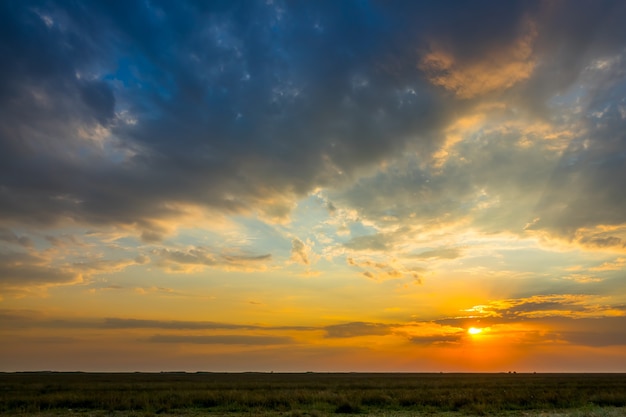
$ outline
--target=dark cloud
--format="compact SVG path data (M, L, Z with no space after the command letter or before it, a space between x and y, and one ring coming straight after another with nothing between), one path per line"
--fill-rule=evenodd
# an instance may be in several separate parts
M43 314L35 311L30 311L3 309L0 313L0 322L4 327L13 329L28 328L64 328L71 329L78 328L119 330L124 329L152 329L175 330L271 330L285 330L304 331L319 330L319 327L303 326L267 326L203 321L157 320L126 318L112 318L81 320L57 319L47 317Z
M40 344L44 345L67 344L71 344L81 342L80 338L71 337L55 336L49 337L38 337L26 338L22 339L27 343Z
M580 99L581 114L579 120L581 130L563 153L547 184L546 189L536 207L537 222L533 225L533 229L547 229L572 238L579 229L591 229L597 225L618 225L626 222L623 209L626 205L624 193L618 191L622 185L621 180L626 174L626 136L623 132L626 127L626 104L623 99L623 94L626 90L626 56L623 52L616 56L605 57L601 60L590 63L584 79L579 82L578 88L585 90ZM586 236L583 243L601 247L620 245L620 237L606 235L602 236Z
M413 48L404 47L405 39L394 31L385 6L358 3L295 5L280 6L258 2L212 8L183 3L162 8L131 0L122 8L108 2L66 4L54 2L2 5L3 55L12 57L2 67L0 138L2 153L1 212L6 221L50 224L66 219L95 224L122 223L139 227L146 242L159 241L163 236L154 219L180 214L173 202L204 205L232 212L257 208L274 215L288 212L288 205L267 203L270 195L300 196L318 186L338 184L368 166L404 148L408 140L418 138L427 149L432 145L429 133L447 117L442 102L414 68ZM393 61L393 73L384 68Z
M270 254L255 255L241 254L218 253L202 247L195 247L185 251L162 248L163 249L155 249L153 253L157 259L157 264L165 267L173 271L185 272L188 266L202 266L238 269L242 270L259 268L264 266L271 258Z
M556 340L564 341L574 345L594 347L615 346L626 345L626 316L581 318L555 317L538 319L534 320L555 329L550 337ZM622 313L626 311L622 305Z
M466 62L488 55L491 51L508 47L520 34L521 26L525 19L536 17L540 10L541 1L513 1L505 4L486 0L481 0L470 4L465 4L453 1L445 1L433 8L429 7L425 10L413 11L417 13L427 13L430 19L425 24L424 32L428 41L441 44L460 60ZM413 17L413 13L407 13L404 18L408 19ZM419 9L425 6L415 5L411 7ZM422 19L426 20L424 15Z
M0 323L3 329L10 329L15 330L36 328L45 329L92 329L100 327L92 320L76 320L54 319L49 318L42 314L37 312L27 311L13 311L8 309L0 311Z
M250 329L259 328L256 326L250 326L213 322L172 321L137 319L105 318L102 326L105 328L118 329L132 329L147 328L170 329L186 330L189 329L203 329L207 330L212 329Z
M102 126L106 126L114 119L115 102L115 98L111 89L108 84L103 81L85 81L80 86L80 96L84 103L88 106L97 122Z
M568 148L536 207L537 227L562 233L596 224L616 224L626 221L620 178L624 178L624 119L622 115L626 7L619 0L578 3L527 1L422 4L410 2L221 3L209 6L188 2L160 6L136 0L120 4L108 2L13 2L0 5L0 51L6 58L0 68L0 213L6 224L47 225L69 220L96 225L121 223L135 227L144 242L159 242L168 232L156 219L179 216L185 204L200 205L231 213L256 210L271 218L284 218L292 207L291 200L319 187L342 187L380 162L409 149L420 155L412 172L356 184L342 200L380 219L407 218L419 200L418 218L436 218L444 212L457 217L472 210L465 202L483 188L511 203L520 197L524 208L537 193L530 187L544 180L551 161L541 149L513 152L504 140L501 146L463 148L466 165L445 166L443 177L424 164L442 145L441 129L471 109L483 96L475 91L462 101L449 95L477 77L463 72L493 59L504 67L514 46L527 47L520 62L526 72L496 82L487 93L492 98L503 93L514 115L527 114L539 120L566 124L571 102L557 103L578 85L585 88L577 99L587 132ZM446 74L432 74L419 63L430 54L445 52L454 62L455 88L445 90ZM516 219L515 228L532 220L512 204L477 220L494 230L506 220ZM362 236L347 244L354 248L385 250L385 242ZM498 75L498 66L479 73Z
M281 345L294 343L294 339L287 337L265 336L233 335L219 335L197 336L158 335L154 335L148 339L149 342L156 343L196 344L215 344L265 346L266 345Z
M503 310L506 315L518 316L530 313L561 311L567 312L578 311L584 311L590 307L588 306L567 302L567 300L558 300L556 301L532 301L521 303L518 305L512 306Z
M32 240L25 236L19 236L9 229L4 228L0 228L0 241L8 243L14 244L25 247L32 247L33 243Z
M572 8L552 9L548 15L556 24L546 26L539 47L553 51L544 64L545 68L539 74L535 83L541 83L542 93L536 92L534 100L545 100L550 115L560 111L563 117L567 117L566 112L575 100L577 108L575 121L578 125L577 134L564 152L549 181L544 194L537 204L536 213L540 220L533 227L537 229L545 229L572 238L576 230L600 225L614 225L626 222L625 211L626 199L620 190L621 180L626 174L626 136L623 131L626 127L624 94L626 90L626 56L623 51L626 40L626 30L620 21L626 14L626 7L622 1L604 1L597 4L581 3ZM591 246L613 245L614 241L595 240ZM551 98L545 98L547 93L559 93ZM551 89L545 89L547 82L554 83Z
M66 235L54 236L45 236L45 240L54 247L77 246L75 247L85 246L84 242L81 242L79 238L73 235L69 235L65 234Z
M39 312L31 310L20 310L4 309L0 309L0 323L2 323L3 327L9 328L9 323L19 323L17 327L20 327L21 323L32 322L41 318L41 314Z
M469 88L463 82L479 81L476 72L492 60L500 61L505 68L506 59L520 59L505 53L517 45L529 47L519 52L526 57L517 70L526 70L523 76L495 81L488 95L482 97L477 90L469 96L477 107L468 106L459 116L485 115L486 119L474 128L459 132L463 140L451 148L446 148L446 158L437 158L433 161L422 155L356 183L344 194L331 195L334 201L357 207L364 216L381 224L418 222L425 225L469 217L482 230L489 232L510 231L521 234L526 223L539 219L526 230L539 229L570 238L580 230L602 224L619 225L626 221L621 180L624 176L624 135L626 107L623 98L626 90L623 46L626 42L626 33L620 21L626 14L626 9L621 2L604 1L574 5L540 2L508 3L503 10L498 7L486 8L484 3L468 6L465 15L461 14L465 6L448 4L450 19L438 28L421 28L438 47L430 53L445 51L442 60L449 59L456 65L447 69L454 74L439 75L436 84L444 87L448 76L452 89ZM581 243L599 247L620 247L623 236L603 236L598 238L587 238ZM492 107L488 110L480 107L481 100ZM492 66L490 74L496 79L498 71ZM491 41L487 33L498 33ZM472 19L471 16L484 16L484 20ZM494 105L503 99L506 106Z
M57 285L74 283L82 279L80 273L69 268L49 266L48 260L32 254L13 252L0 252L0 288L9 289L14 289L34 287L42 285Z
M391 333L391 326L386 324L379 323L357 322L348 323L328 326L324 328L326 332L326 337L333 338L343 338L378 335L386 335Z
M526 96L538 105L537 111L545 110L545 100L555 93L564 93L581 75L585 68L596 58L604 58L621 52L626 38L626 31L620 21L626 14L626 8L622 1L604 0L593 3L582 2L573 4L543 2L541 12L536 15L539 36L536 45L537 53L542 59L541 67L529 85L530 94Z
M570 343L577 345L580 345L594 347L617 346L626 346L626 331L617 328L610 331L598 332L591 331L585 332L570 332L560 333L559 336Z
M589 236L585 236L579 240L580 242L586 245L596 246L602 248L618 246L623 246L624 244L623 239L613 236L601 237Z

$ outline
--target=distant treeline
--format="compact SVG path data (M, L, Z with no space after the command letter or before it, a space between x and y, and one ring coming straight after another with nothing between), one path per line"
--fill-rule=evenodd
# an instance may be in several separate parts
M265 411L290 412L294 415L314 411L323 414L410 410L417 412L439 412L456 411L474 415L495 414L507 411L568 409L593 406L606 407L626 407L626 374L420 374L306 373L296 374L274 373L81 373L30 372L26 373L0 373L0 413L6 414L64 410L144 411L158 413L192 409L224 413L247 413L261 414Z

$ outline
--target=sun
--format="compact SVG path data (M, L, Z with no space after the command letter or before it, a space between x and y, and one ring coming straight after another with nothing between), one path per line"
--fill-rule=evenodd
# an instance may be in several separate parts
M477 335L481 333L482 333L483 329L479 328L471 327L467 330L470 335Z

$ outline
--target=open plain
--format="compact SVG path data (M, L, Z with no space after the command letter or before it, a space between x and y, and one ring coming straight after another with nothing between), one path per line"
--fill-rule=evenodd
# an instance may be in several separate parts
M0 373L0 414L23 416L150 416L154 415L177 416L323 416L341 414L358 414L364 416L454 416L477 415L610 417L626 415L626 374L448 374L278 373L75 373L33 372L33 373Z

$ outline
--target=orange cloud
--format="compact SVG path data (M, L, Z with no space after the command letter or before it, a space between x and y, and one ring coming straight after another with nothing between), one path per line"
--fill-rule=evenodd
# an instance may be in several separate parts
M520 82L529 78L533 71L536 63L533 54L533 45L537 35L535 25L528 20L523 34L511 45L495 50L472 62L461 62L443 47L435 44L430 52L424 56L417 67L424 72L431 83L454 93L458 98L467 99L494 91L507 89Z
M553 294L551 295L538 295L525 298L496 300L492 301L485 305L478 305L462 311L472 313L471 318L497 318L512 321L523 319L532 319L553 317L576 318L620 317L626 314L620 307L604 304L608 300L598 296L582 294Z
M626 257L620 257L611 262L606 262L596 267L590 268L590 271L611 271L622 270L626 268Z

